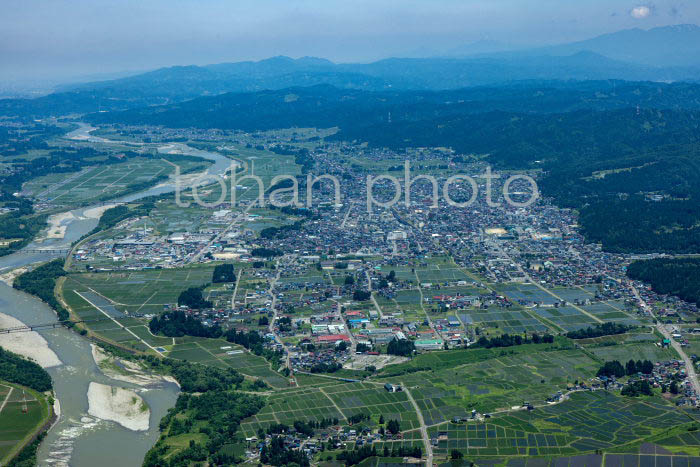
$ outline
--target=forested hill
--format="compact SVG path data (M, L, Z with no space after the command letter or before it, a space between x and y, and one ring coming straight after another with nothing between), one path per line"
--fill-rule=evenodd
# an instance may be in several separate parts
M638 261L631 264L628 269L628 275L634 279L649 282L656 293L676 295L684 300L695 303L700 307L700 258L685 258L673 259L662 258L650 260Z
M341 127L349 136L361 138L377 138L364 130L374 125L387 123L390 111L392 123L380 132L399 133L394 139L402 139L405 126L421 122L431 125L441 119L451 120L492 112L535 114L565 113L583 110L602 111L636 108L663 110L700 109L700 85L688 83L667 84L643 82L596 81L590 82L536 81L524 81L496 87L480 87L446 91L390 91L374 92L344 89L323 85L244 93L229 93L170 105L146 107L120 112L102 112L87 116L92 123L152 124L173 127L229 128L248 130L260 130L292 126ZM377 140L378 145L392 142Z

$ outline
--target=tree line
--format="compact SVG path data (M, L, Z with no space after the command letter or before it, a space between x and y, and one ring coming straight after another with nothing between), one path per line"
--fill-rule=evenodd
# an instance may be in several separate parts
M14 288L36 296L49 305L57 314L59 321L68 322L70 317L69 313L58 301L54 295L54 291L57 279L66 275L64 268L64 260L60 258L51 261L40 266L31 271L26 272L17 277L13 284Z
M38 364L19 355L15 354L0 347L0 379L12 383L22 385L40 392L48 391L52 389L52 381L50 375Z

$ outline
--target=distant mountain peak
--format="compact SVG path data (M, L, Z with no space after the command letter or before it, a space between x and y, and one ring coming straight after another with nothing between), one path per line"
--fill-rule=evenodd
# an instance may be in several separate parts
M569 55L584 50L588 50L613 59L650 66L661 67L700 66L700 26L692 24L681 24L652 28L647 30L638 28L628 29L606 34L582 41L544 48L547 52L562 55Z
M693 24L679 24L677 25L672 25L653 28L648 30L649 32L661 30L666 30L678 32L700 32L700 26Z

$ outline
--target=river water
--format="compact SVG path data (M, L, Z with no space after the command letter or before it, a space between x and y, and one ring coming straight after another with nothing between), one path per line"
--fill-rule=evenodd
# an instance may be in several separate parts
M155 443L158 437L158 423L170 407L174 406L178 393L177 385L170 383L165 383L157 387L143 389L125 382L115 381L103 375L93 360L89 341L71 330L62 328L38 331L63 363L59 366L47 369L53 380L55 392L61 407L61 415L56 425L49 432L38 451L38 462L40 466L109 467L124 467L141 465L145 454ZM90 381L136 389L151 408L150 429L144 432L135 432L122 427L114 422L104 421L88 415L87 391ZM57 320L54 311L38 299L18 291L0 282L0 312L14 317L26 324L48 323ZM26 249L68 247L73 242L95 227L98 221L82 214L94 206L73 210L62 225L66 226L65 238L51 239L29 245ZM160 152L177 152L209 159L215 162L206 170L209 175L221 175L231 168L231 160L219 154L199 150L180 143L155 145ZM46 253L18 253L0 258L0 272L51 259ZM142 192L126 196L114 201L132 201L149 196L172 192L175 188L172 183L165 183ZM68 134L67 138L106 144L114 144L109 140L89 135L91 127L81 124L80 128Z

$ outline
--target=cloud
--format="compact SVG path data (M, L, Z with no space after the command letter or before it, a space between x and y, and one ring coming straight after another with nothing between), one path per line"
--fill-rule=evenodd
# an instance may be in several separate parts
M652 9L648 6L637 6L630 11L630 14L633 18L638 19L642 19L646 18L651 15Z

